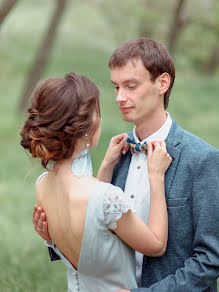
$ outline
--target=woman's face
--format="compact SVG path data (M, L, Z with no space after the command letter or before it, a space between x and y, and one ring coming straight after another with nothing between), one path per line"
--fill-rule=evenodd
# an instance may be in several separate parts
M101 123L102 119L101 118L97 113L96 110L93 115L93 125L98 128L96 128L94 133L93 133L91 144L91 148L97 147L101 132Z

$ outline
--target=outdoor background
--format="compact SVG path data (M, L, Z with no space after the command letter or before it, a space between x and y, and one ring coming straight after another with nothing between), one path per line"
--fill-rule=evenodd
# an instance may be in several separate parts
M63 76L70 71L86 75L96 82L101 91L102 133L98 148L93 151L92 156L95 174L102 159L110 137L124 131L132 129L133 125L123 122L116 104L108 68L108 60L114 49L128 40L143 36L159 40L170 50L176 65L176 78L168 110L171 116L186 129L196 134L219 149L219 97L219 0L171 0L167 1L127 0L87 0L82 1L52 0L0 0L0 166L0 290L4 292L11 291L29 292L56 291L66 291L66 267L60 262L50 262L47 249L34 231L32 223L32 210L35 203L35 180L42 171L39 161L30 161L19 144L20 140L19 134L24 120L24 113L27 107L27 98L38 80L53 76Z

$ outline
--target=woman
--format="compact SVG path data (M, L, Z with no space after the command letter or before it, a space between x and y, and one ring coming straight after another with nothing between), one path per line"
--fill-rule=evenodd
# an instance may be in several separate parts
M167 212L164 191L164 175L171 162L171 157L166 153L165 143L156 141L148 144L148 164L151 198L151 205L148 223L147 225L135 214L131 199L121 189L110 184L114 167L120 158L122 153L127 146L124 138L128 135L122 134L117 136L112 139L96 179L92 175L92 170L89 158L89 149L96 147L99 139L101 121L99 103L99 92L95 84L85 77L72 73L62 78L51 78L41 82L34 91L31 100L29 115L21 132L22 139L21 144L24 148L29 150L33 157L38 157L43 165L49 171L38 177L36 191L38 205L42 206L46 213L49 233L54 243L53 248L68 267L68 291L110 291L123 288L133 288L137 287L135 275L135 264L134 249L149 256L159 256L164 253L167 242ZM47 168L49 162L53 162L51 168Z

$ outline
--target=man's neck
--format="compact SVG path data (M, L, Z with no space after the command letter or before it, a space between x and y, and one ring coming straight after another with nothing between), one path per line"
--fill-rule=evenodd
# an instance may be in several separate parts
M165 111L164 111L158 115L154 115L149 118L148 120L138 124L138 126L136 123L136 130L139 140L142 141L160 129L165 122L167 117L167 115Z

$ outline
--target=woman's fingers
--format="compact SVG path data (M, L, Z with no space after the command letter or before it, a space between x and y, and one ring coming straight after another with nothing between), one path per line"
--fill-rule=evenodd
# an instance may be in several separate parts
M165 141L161 140L163 141L160 141L160 145L162 149L166 152L167 152L166 145Z
M155 152L155 150L160 150L161 149L161 145L160 141L153 141L151 142Z
M164 140L160 141L153 141L151 142L153 147L153 150L156 151L161 151L162 153L167 154L166 144Z
M128 137L127 133L121 133L123 134L118 134L120 135L115 136L112 138L114 143L119 144L126 138Z
M152 142L150 142L147 144L147 148L148 152L146 153L148 153L148 157L152 157L151 156L153 152L153 149Z
M117 149L121 152L119 153L125 154L127 153L129 149L129 145L126 142L126 138L128 137L127 133L123 133L119 135L118 135L112 138L114 139L113 143L114 141L114 146L118 147Z
M125 155L129 150L129 146L125 141L124 144L125 145L122 150L122 154Z

